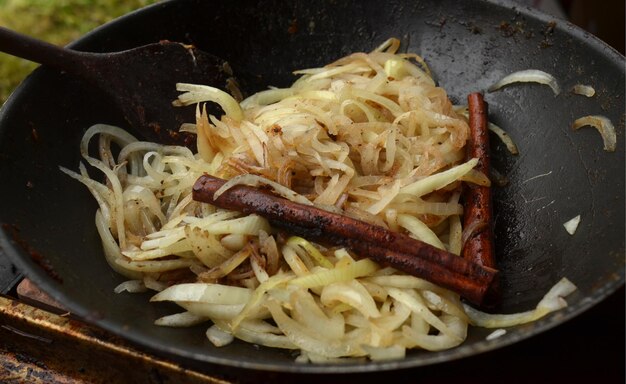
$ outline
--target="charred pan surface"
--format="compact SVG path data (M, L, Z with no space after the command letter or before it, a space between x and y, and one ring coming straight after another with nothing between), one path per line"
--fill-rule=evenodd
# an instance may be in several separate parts
M44 384L87 383L198 383L225 384L230 382L220 377L189 369L179 364L141 351L112 335L67 317L54 314L5 297L0 298L0 383L40 383Z
M63 280L59 274L54 268L48 259L35 249L25 240L20 236L19 232L19 228L15 225L10 225L6 223L2 223L2 227L6 232L10 234L14 242L20 246L23 250L29 254L33 262L34 262L45 271L47 275L59 283L63 283Z

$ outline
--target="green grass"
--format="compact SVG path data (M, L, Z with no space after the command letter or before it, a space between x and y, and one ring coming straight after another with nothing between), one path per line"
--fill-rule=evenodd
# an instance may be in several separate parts
M161 0L0 0L0 25L50 42L59 45L65 45L97 27L124 14ZM38 65L31 62L0 53L0 105L5 101L13 90Z

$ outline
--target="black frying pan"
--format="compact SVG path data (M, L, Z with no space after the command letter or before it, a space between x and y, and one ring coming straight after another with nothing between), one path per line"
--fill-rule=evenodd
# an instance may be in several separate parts
M486 89L503 75L522 69L540 69L555 75L564 91L556 98L548 87L534 84L516 85L487 95L491 120L506 129L520 147L520 156L509 156L500 144L494 143L494 166L511 181L496 192L496 228L498 260L502 276L503 300L499 312L530 310L555 282L565 275L580 289L568 298L570 307L532 324L513 328L504 336L491 342L485 341L488 330L472 329L467 342L457 349L435 353L413 351L402 361L332 365L298 365L290 352L257 348L239 341L217 350L203 337L204 327L173 329L152 326L154 319L172 312L173 307L147 303L149 295L115 295L111 290L125 279L113 273L104 260L93 217L96 205L85 187L59 172L58 165L76 169L80 160L78 146L82 134L92 123L124 124L116 110L99 93L65 75L42 67L29 77L4 106L0 120L0 223L0 245L13 262L39 285L78 316L161 354L239 367L302 372L358 372L418 366L465 357L522 340L557 325L588 309L624 284L624 58L596 38L563 21L501 1L331 1L219 1L182 0L161 3L108 24L73 44L75 49L98 51L120 50L164 39L188 42L231 61L233 67L251 83L284 86L294 80L291 70L321 65L354 51L368 51L392 35L401 39L404 49L424 55L440 85L447 89L454 103L463 103L468 92ZM594 129L570 130L573 119L588 114L606 114L618 128L617 152L603 152L601 138ZM567 89L577 83L593 84L598 94L590 99L570 94ZM580 213L582 221L574 237L567 234L561 224Z

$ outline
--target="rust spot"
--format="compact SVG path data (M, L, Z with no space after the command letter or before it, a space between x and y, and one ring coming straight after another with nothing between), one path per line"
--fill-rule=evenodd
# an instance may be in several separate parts
M298 20L295 18L290 21L290 24L287 31L290 35L292 35L298 32L299 27L298 26Z
M32 247L23 239L19 235L19 227L14 224L11 225L3 222L2 226L5 231L10 234L14 242L20 246L24 251L28 252L32 260L44 270L48 275L59 283L63 283L63 281L59 274L55 271L50 262L38 251Z
M158 135L160 135L161 130L161 126L159 124L155 123L150 123L149 125L150 129Z
M518 35L522 35L527 38L532 38L534 35L533 31L527 30L526 25L523 21L518 20L514 20L511 22L503 21L496 27L500 32L502 36L507 37L512 37Z
M546 48L553 46L552 36L554 32L554 30L557 24L555 21L548 22L545 28L542 32L543 38L539 45L539 47L543 49Z
M471 22L468 26L468 30L473 34L478 35L476 34L481 34L483 33L482 28Z

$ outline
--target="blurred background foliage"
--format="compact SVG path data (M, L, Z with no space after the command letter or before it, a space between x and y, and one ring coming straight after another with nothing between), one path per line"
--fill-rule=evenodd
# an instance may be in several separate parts
M105 23L124 14L145 6L155 3L161 0L0 0L0 25L50 42L59 45L66 45L88 32ZM15 87L38 65L25 60L0 53L0 106L4 102Z
M0 0L0 25L40 38L59 45L65 45L97 27L126 13L163 0ZM520 3L538 8L557 17L565 18L597 36L624 54L624 26L625 0L604 0L600 1L582 0L514 0ZM0 53L0 105L2 105L12 91L37 65L30 62Z

